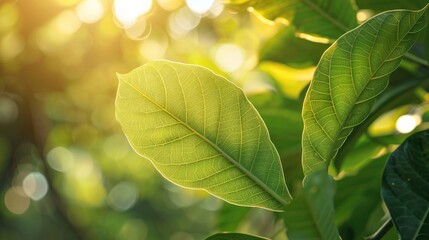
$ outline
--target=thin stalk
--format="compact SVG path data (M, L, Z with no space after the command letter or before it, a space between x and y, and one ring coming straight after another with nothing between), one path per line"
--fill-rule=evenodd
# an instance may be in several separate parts
M404 54L404 58L410 61L418 64L427 69L429 69L429 62L426 60L415 55L411 53L408 52Z
M393 223L391 219L389 218L374 234L366 238L368 240L381 240L386 233L393 227Z

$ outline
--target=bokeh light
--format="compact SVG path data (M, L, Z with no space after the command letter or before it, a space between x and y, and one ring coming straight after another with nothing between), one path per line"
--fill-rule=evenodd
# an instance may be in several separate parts
M63 147L56 147L49 151L47 155L47 160L50 167L57 171L62 172L66 172L72 169L74 164L74 158L72 153L67 149Z
M8 123L12 122L16 120L19 114L19 110L17 105L15 101L14 101L10 98L4 95L0 95L0 123Z
M228 44L223 44L219 45L215 51L214 58L215 62L220 69L228 73L231 73L236 71L241 68L244 63L245 58L244 51L240 46L233 44L226 43Z
M48 190L48 183L44 175L39 172L32 172L25 177L22 184L25 194L33 200L38 201L40 200L47 194Z
M213 5L213 3L216 1L214 0L186 0L186 3L189 8L194 12L198 14L203 14L208 12Z
M123 28L128 28L134 25L140 17L148 13L151 9L153 4L152 0L114 0L114 13L117 19Z
M138 190L135 185L129 182L123 182L118 184L112 188L108 195L108 202L111 207L117 211L121 211L119 212L125 211L129 209L136 203L138 196Z
M396 122L396 129L399 133L403 133L404 134L412 132L421 122L421 117L417 115L413 115L407 114L408 115L404 115L398 118Z
M83 0L77 5L76 9L76 13L78 17L81 21L85 23L90 24L94 23L98 21L103 17L104 13L104 7L100 0Z
M30 200L24 193L21 187L12 187L6 191L4 198L4 202L7 209L11 212L15 214L22 214L27 211L30 205Z

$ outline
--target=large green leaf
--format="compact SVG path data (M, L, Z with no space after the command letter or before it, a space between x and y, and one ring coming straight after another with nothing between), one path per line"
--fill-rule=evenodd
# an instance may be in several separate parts
M296 29L292 26L288 26L279 31L276 35L269 39L264 44L260 52L260 61L274 61L285 64L292 67L301 68L316 66L323 52L330 46L327 44L314 42L303 39L296 36Z
M413 1L405 0L375 0L377 1L371 0L356 0L356 5L361 9L369 9L377 11L383 11L395 9L408 9L415 10L423 8L428 2L427 0L411 0Z
M393 221L402 239L425 239L429 238L429 129L418 133L411 136L392 153L388 160L383 174L382 189L382 196L387 206Z
M243 5L247 7L250 6L260 15L269 20L274 20L279 18L291 23L295 26L298 32L314 35L331 39L336 39L350 29L357 26L356 16L356 12L351 3L351 1L345 0L338 1L328 0L261 0L257 1L247 0L226 0L225 3L232 5Z
M403 56L414 43L419 33L427 25L427 7L419 11L400 10L385 12L374 17L358 27L339 38L324 54L319 63L312 81L305 97L303 109L304 128L303 135L303 163L304 173L308 174L321 168L326 168L355 126L361 123L369 114L376 98L387 86L390 74L398 67Z
M252 235L237 233L217 233L205 239L206 240L267 240L269 239Z
M291 198L286 186L279 156L269 137L266 127L260 116L240 89L224 78L203 67L164 61L155 61L146 64L125 75L119 75L120 81L116 101L116 116L134 150L142 156L150 160L162 175L174 183L188 188L203 189L224 200L237 205L253 206L275 210L281 210Z
M334 220L334 209L333 198L335 191L333 179L328 175L326 171L322 170L314 173L305 177L303 181L303 187L294 199L294 200L285 210L283 214L288 238L289 240L313 239L328 240L339 239L339 235Z

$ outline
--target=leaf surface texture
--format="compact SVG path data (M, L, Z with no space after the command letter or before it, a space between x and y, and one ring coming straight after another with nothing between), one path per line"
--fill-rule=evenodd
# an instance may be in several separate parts
M244 206L254 206L279 211L291 199L286 185L279 156L269 136L266 126L257 112L240 89L226 79L202 67L165 61L153 61L142 66L127 74L119 76L120 81L116 101L116 117L134 150L142 156L150 160L161 174L170 181L184 187L205 190L214 195L233 204Z
M388 160L383 174L382 187L382 196L390 213L392 219L402 239L429 239L429 129L415 134L410 137L394 151Z
M357 28L340 37L323 55L318 65L304 101L303 112L304 127L303 136L303 165L304 173L308 174L321 168L326 168L355 126L361 123L369 114L376 98L387 86L390 74L398 67L403 56L413 45L418 37L418 33L427 25L427 7L419 11L400 10L385 12L372 18Z

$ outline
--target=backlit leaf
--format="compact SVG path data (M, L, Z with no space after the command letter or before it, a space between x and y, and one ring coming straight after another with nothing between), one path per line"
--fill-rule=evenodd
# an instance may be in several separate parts
M270 140L266 126L257 112L240 89L224 78L203 67L164 61L155 61L146 64L125 75L119 75L120 80L116 102L116 116L134 150L142 156L150 160L161 174L170 181L184 187L204 190L224 200L237 205L254 206L279 211L291 199L286 185L279 156L273 144Z
M400 10L385 12L372 18L363 24L339 38L323 55L317 67L315 74L305 97L303 109L304 128L303 135L303 163L304 173L308 174L322 168L326 168L355 126L361 123L369 114L376 98L387 86L390 74L397 68L403 56L414 43L418 37L418 33L426 26L428 20L427 13L427 7L419 11Z
M232 5L243 5L247 7L249 6L256 11L257 14L269 20L283 19L295 26L298 32L330 39L336 39L343 34L357 25L356 16L356 12L351 3L351 1L345 0L340 1L324 0L261 0L257 1L247 0L226 0L225 3Z
M322 170L314 173L305 177L303 181L303 187L294 199L294 201L286 208L284 213L283 213L288 239L292 240L311 239L328 240L339 239L338 231L335 225L334 216L334 209L333 198L335 191L333 179L328 175L326 171Z
M388 160L383 174L382 189L382 196L388 208L393 221L402 239L425 239L429 238L429 129L418 133L411 136L392 153Z

